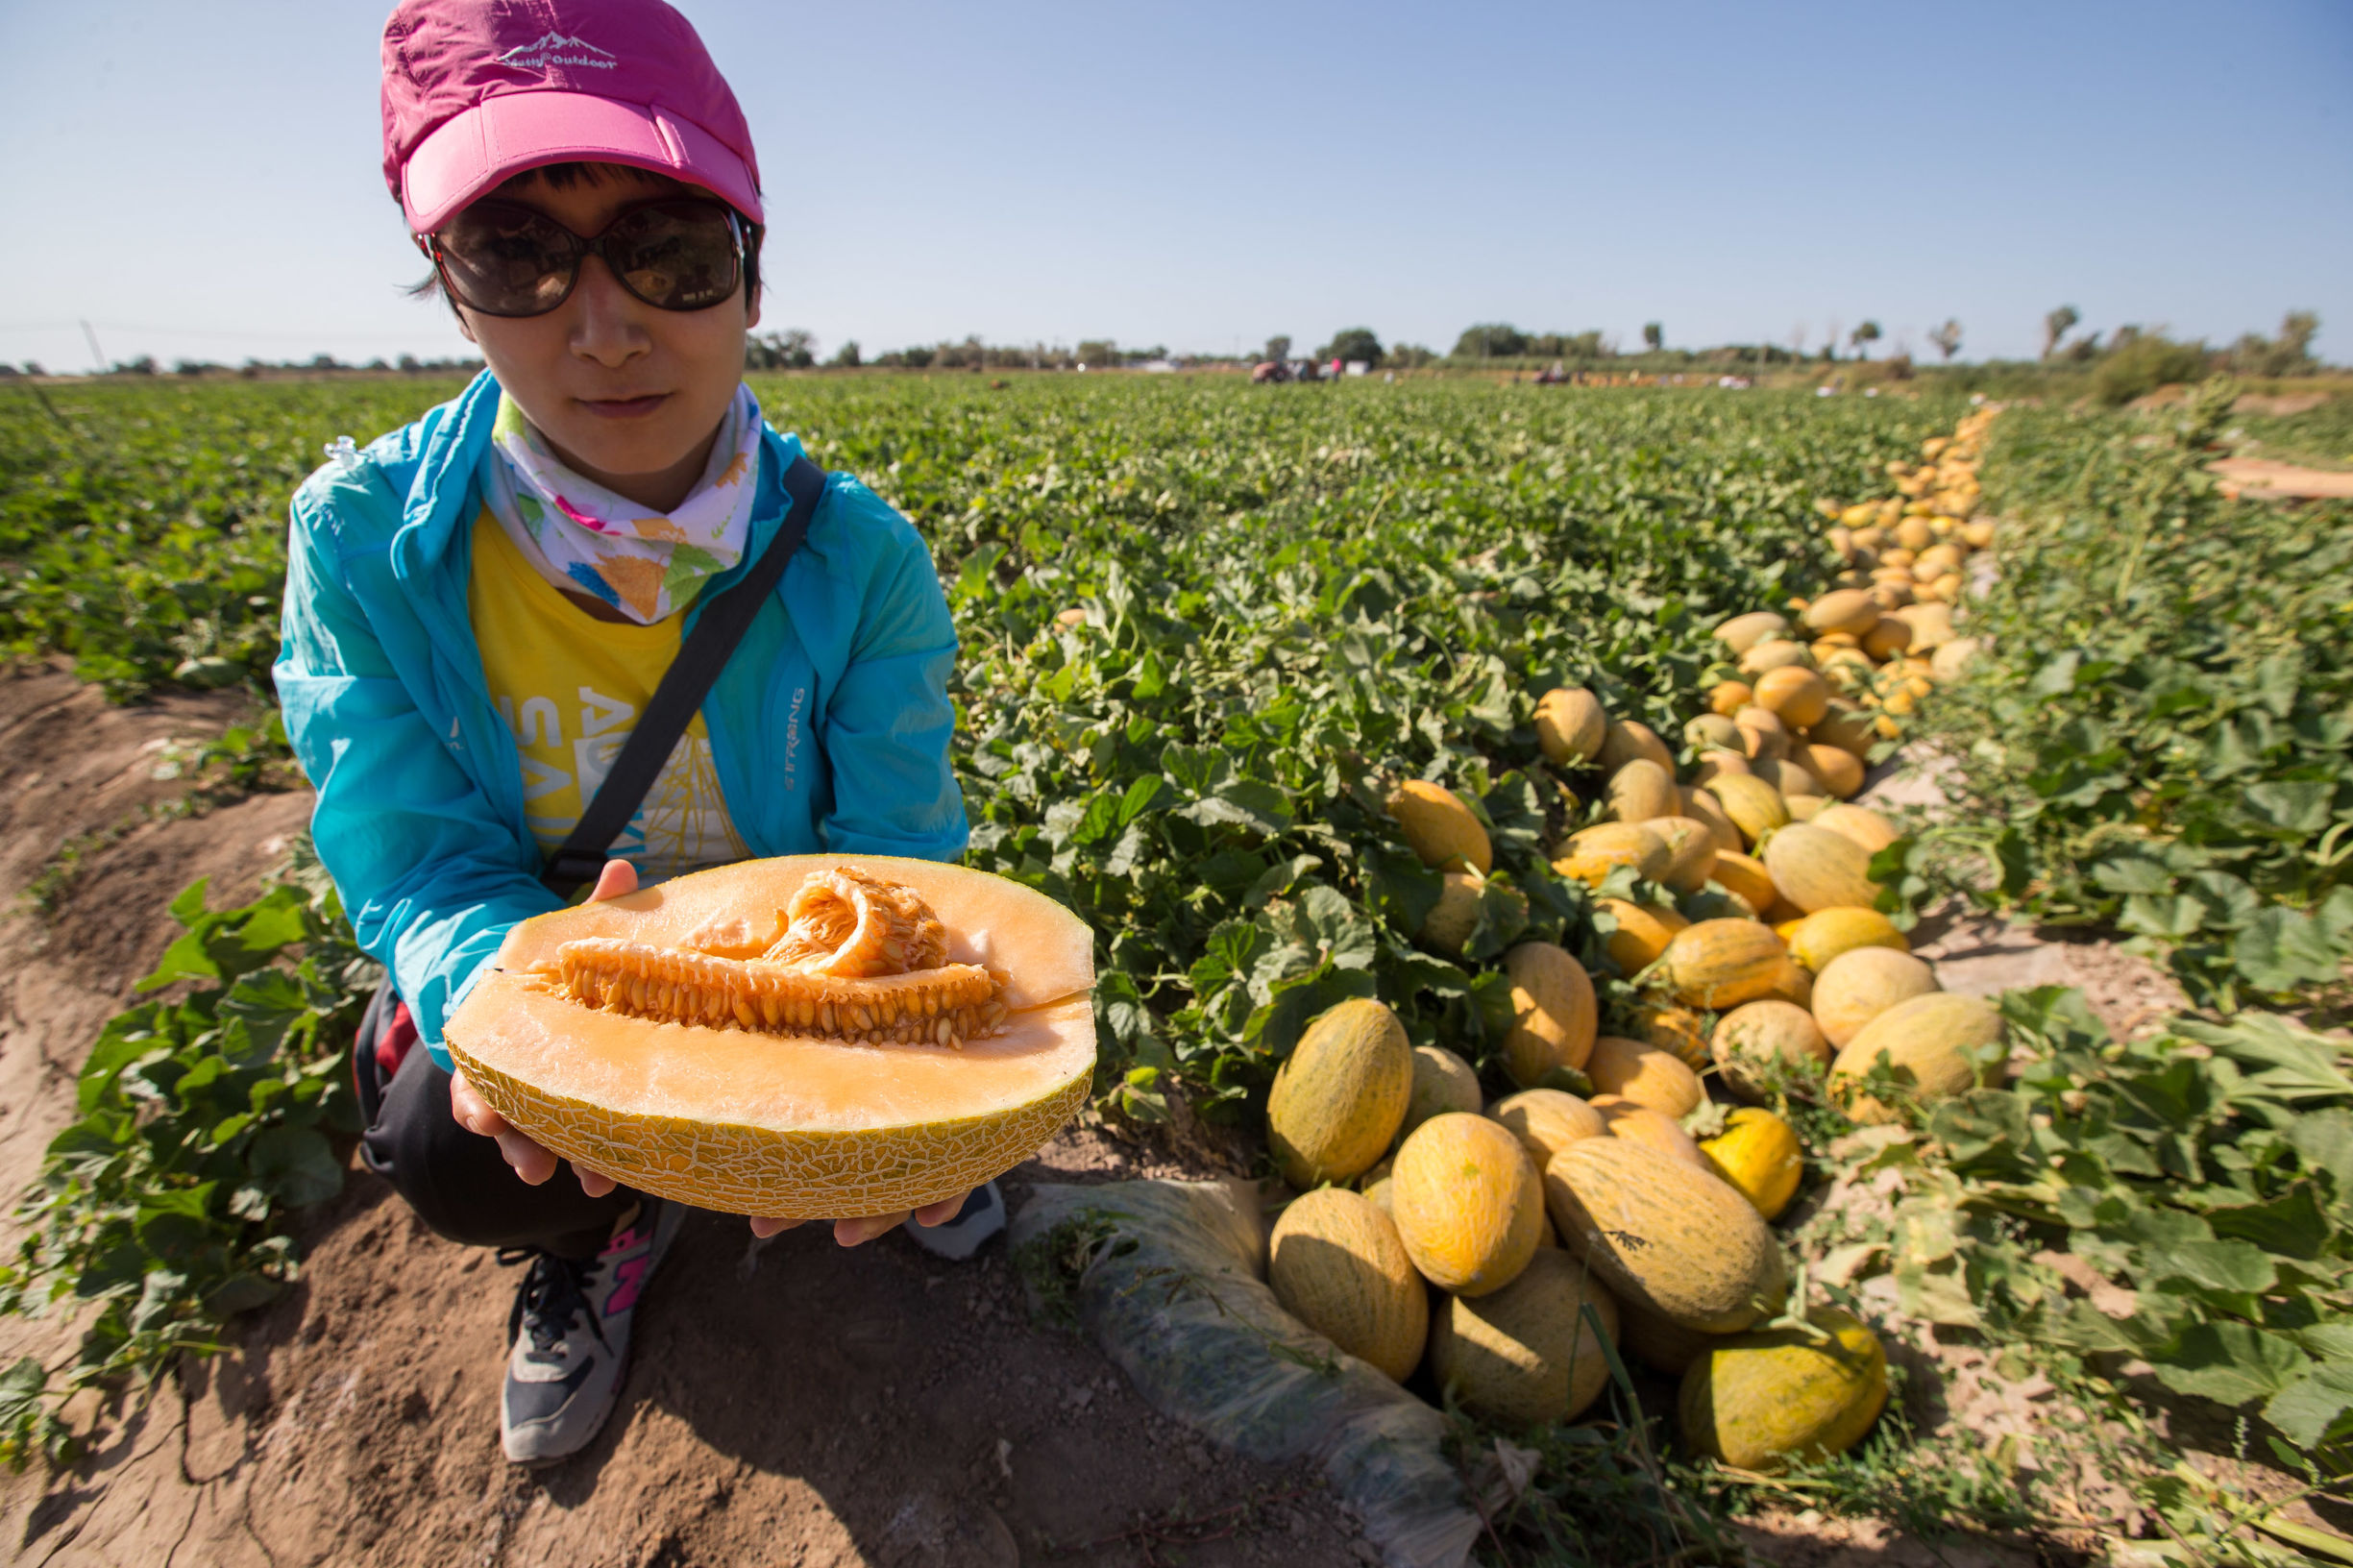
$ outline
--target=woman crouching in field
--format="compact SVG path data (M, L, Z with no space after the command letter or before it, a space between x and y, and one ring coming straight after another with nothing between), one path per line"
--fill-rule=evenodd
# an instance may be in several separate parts
M561 905L560 887L594 880L593 897L746 857L824 851L955 859L967 823L947 761L954 631L927 551L906 521L855 480L806 466L797 440L770 429L742 377L746 331L757 322L763 209L751 139L735 99L687 21L658 0L558 0L523 9L483 0L404 0L383 34L384 173L485 371L454 401L320 470L294 499L279 689L299 760L318 791L312 832L365 947L391 971L355 1052L370 1164L444 1237L528 1263L513 1311L501 1421L508 1458L542 1463L583 1448L614 1407L642 1289L683 1220L682 1207L564 1163L509 1126L450 1069L443 1022L517 921ZM704 605L756 570L772 546L792 553L619 837L580 821ZM1003 1222L994 1186L915 1213L930 1249L964 1258ZM910 1216L840 1219L836 1239L856 1246Z

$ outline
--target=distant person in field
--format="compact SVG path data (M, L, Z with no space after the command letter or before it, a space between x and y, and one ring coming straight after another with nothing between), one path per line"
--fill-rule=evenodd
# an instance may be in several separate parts
M542 865L572 832L704 603L748 573L779 534L807 531L619 841L574 874L602 899L662 877L753 857L824 850L954 860L968 840L963 803L948 764L955 634L928 551L905 519L851 478L796 466L801 444L771 428L742 378L768 218L746 118L690 24L660 0L403 0L382 35L383 174L458 323L488 366L458 398L317 472L294 498L279 688L299 761L318 791L312 832L364 947L390 970L354 1055L367 1127L362 1154L440 1235L526 1265L510 1322L501 1429L509 1459L546 1463L587 1445L614 1408L641 1294L684 1217L682 1208L565 1163L510 1127L450 1067L442 1024L517 920L561 906ZM918 1242L964 1258L1003 1223L994 1184L915 1213ZM911 1217L903 1213L838 1219L836 1240L857 1246ZM798 198L780 231L797 246L827 232L814 199ZM791 484L814 502L787 530Z

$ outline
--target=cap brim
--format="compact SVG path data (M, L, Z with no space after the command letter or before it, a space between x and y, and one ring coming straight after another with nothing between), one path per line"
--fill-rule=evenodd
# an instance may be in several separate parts
M575 92L544 90L497 94L435 128L407 157L403 179L403 207L413 233L429 233L488 188L525 169L560 161L607 161L644 168L709 188L756 223L765 223L758 191L745 161L701 127L662 110Z

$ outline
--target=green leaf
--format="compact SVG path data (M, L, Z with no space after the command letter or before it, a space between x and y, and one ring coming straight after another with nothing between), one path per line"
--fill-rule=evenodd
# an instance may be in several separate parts
M2285 1193L2267 1202L2212 1209L2204 1216L2218 1237L2243 1239L2265 1252L2309 1262L2319 1260L2328 1244L2332 1229L2310 1182L2299 1182Z
M2353 1436L2353 1360L2318 1363L2270 1397L2263 1409L2263 1416L2294 1442L2310 1451Z
M343 1173L325 1137L311 1128L281 1125L257 1134L247 1151L247 1164L254 1177L277 1202L289 1208L300 1208L327 1200L340 1192Z
M2334 981L2341 968L2339 957L2316 924L2303 913L2273 904L2258 910L2231 943L2232 961L2252 984L2264 990L2278 992Z
M2286 1335L2233 1322L2198 1323L2185 1332L2172 1355L2155 1364L2155 1377L2173 1392L2209 1399L2228 1407L2247 1404L2279 1391L2307 1365L2304 1356Z

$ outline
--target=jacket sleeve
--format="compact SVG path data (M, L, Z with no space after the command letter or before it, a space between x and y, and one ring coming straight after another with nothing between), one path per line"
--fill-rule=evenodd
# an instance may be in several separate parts
M948 758L956 713L946 691L958 649L953 623L927 548L910 524L886 502L859 484L839 482L830 503L852 508L852 527L879 544L863 577L861 608L847 665L830 696L822 743L832 776L833 807L819 827L826 849L951 861L962 855L969 836L964 802Z
M559 900L538 882L536 848L524 845L425 717L385 653L383 633L414 635L414 629L372 625L352 589L331 513L340 487L313 483L294 502L281 651L274 670L286 728L301 766L316 791L311 836L340 893L360 946L388 968L435 1062L451 1066L442 1030L448 1014L515 921L558 906Z

